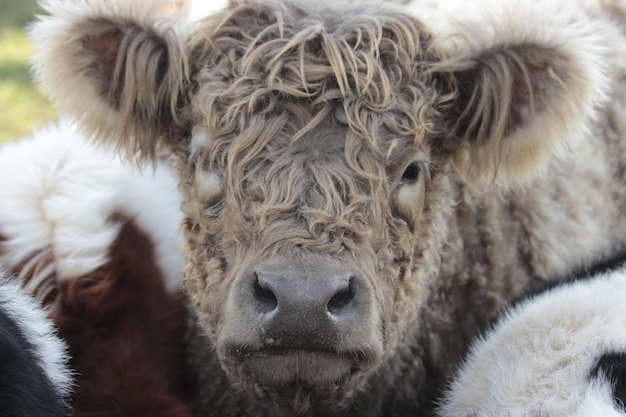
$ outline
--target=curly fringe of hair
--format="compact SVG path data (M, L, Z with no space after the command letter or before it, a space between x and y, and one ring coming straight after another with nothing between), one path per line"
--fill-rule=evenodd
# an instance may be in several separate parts
M195 65L196 111L207 118L202 122L210 136L209 145L194 163L196 167L217 166L226 167L229 184L238 202L245 203L250 195L260 195L266 210L261 216L263 225L270 225L273 209L284 213L303 199L295 190L319 191L320 196L306 201L319 201L310 217L318 219L308 227L322 229L324 213L336 212L348 217L362 212L363 201L355 201L345 207L346 196L373 195L387 188L385 167L393 156L395 138L408 138L416 148L427 134L435 134L434 115L442 97L435 90L426 67L439 58L429 47L430 36L420 23L406 15L390 13L388 5L373 13L371 3L364 7L350 3L336 8L336 26L321 23L330 19L304 3L269 4L265 2L246 1L233 5L229 10L201 22L203 30L190 40L189 50L193 51ZM345 158L348 164L324 164L323 170L298 156L297 147L287 147L297 141L321 141L329 135L346 134L345 140L311 144L316 147L339 142L336 158ZM266 175L287 183L267 189L249 190L246 185L259 175ZM358 184L351 182L353 174L348 172L333 172L333 167L353 170L363 180ZM305 166L311 175L306 178L293 166ZM359 220L367 223L384 216L376 212L371 218ZM353 218L346 230L359 231ZM277 142L284 145L280 152L272 152ZM330 200L337 211L323 206ZM334 129L344 125L345 131ZM284 169L284 176L275 174ZM273 163L268 172L268 161Z
M429 35L418 22L407 16L390 14L388 7L372 14L371 5L362 9L357 5L345 5L334 10L342 17L335 27L324 27L320 16L303 4L269 4L251 1L239 3L227 11L210 18L205 31L196 35L191 41L191 48L200 59L196 63L199 69L196 81L199 85L199 112L208 115L207 128L214 136L214 141L237 134L237 149L232 149L231 158L245 164L254 159L278 132L289 129L295 142L340 108L345 115L345 122L356 135L348 141L347 147L359 149L352 141L365 141L370 148L384 156L382 145L385 141L376 135L383 129L394 135L413 137L417 146L426 134L435 130L429 112L438 98L424 67L438 58L428 47ZM220 154L230 141L224 141L213 151L212 162ZM309 114L301 114L302 103L307 103Z

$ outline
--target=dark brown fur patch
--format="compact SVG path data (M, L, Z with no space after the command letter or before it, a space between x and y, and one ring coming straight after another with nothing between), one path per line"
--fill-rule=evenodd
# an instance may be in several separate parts
M77 373L73 403L75 417L140 416L183 417L192 415L185 391L185 364L182 344L186 309L182 295L170 295L164 290L162 273L156 265L152 242L133 222L116 215L117 220L124 220L120 233L110 250L110 262L90 274L68 282L63 289L65 294L60 313L53 316L61 335L70 345L71 364Z

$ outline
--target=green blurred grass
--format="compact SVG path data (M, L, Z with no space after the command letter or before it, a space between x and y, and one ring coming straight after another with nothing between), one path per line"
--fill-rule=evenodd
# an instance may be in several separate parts
M55 113L51 104L33 83L29 69L29 60L32 53L32 48L25 36L25 26L34 19L34 14L39 11L34 0L3 0L3 6L0 15L0 142L17 138L30 132L36 127L55 117Z

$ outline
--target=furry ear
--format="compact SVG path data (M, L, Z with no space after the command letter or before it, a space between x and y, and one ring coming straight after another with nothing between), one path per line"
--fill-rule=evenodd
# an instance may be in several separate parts
M465 16L477 12L469 21L463 22L446 17L446 27L442 26L442 36L437 46L445 58L433 68L443 80L450 98L445 112L457 169L469 186L475 186L493 183L503 186L511 185L529 179L546 167L549 157L573 145L588 132L588 127L597 107L605 98L609 83L608 46L610 42L610 33L598 17L591 17L575 1L565 0L536 1L532 0L483 0L479 6L474 2L456 2L455 14ZM471 6L466 15L461 8Z
M82 126L99 140L112 142L131 158L153 159L160 139L170 136L179 123L177 115L182 90L188 78L186 58L183 49L183 37L176 23L182 18L184 1L162 0L120 1L92 0L42 0L41 5L51 16L42 16L29 30L36 50L33 60L36 76L44 89L54 98L61 108L80 120Z

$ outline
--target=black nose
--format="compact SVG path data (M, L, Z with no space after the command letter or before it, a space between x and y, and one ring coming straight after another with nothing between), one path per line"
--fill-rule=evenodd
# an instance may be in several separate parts
M370 306L371 291L357 271L339 263L321 264L296 262L281 258L264 262L248 269L241 282L242 308L252 322L260 327L264 346L291 349L323 350L336 349L338 341L354 330L363 326L362 319Z

